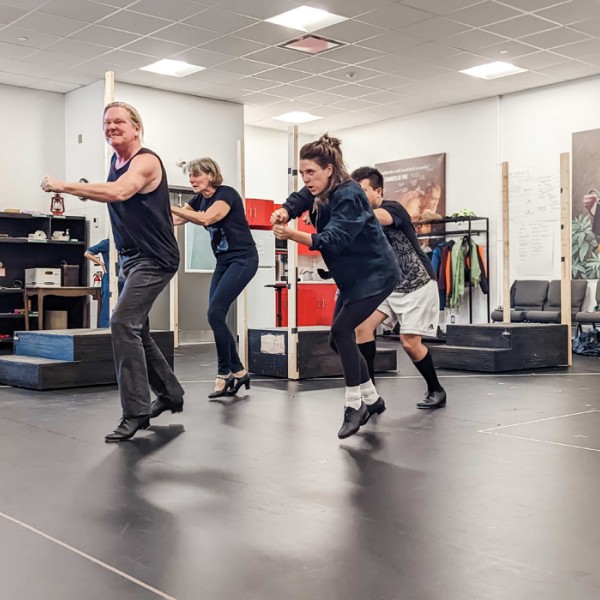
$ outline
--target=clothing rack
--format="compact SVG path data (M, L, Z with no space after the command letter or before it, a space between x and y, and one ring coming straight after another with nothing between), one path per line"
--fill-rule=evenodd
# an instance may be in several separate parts
M467 224L459 229L443 230L445 231L426 233L417 233L417 237L420 239L445 238L466 236L471 237L477 235L485 235L485 247L486 265L488 281L490 281L489 239L489 218L485 217L464 217L452 218L448 218L438 219L425 222L415 222L414 226L424 225ZM469 323L473 324L473 287L469 281L468 289L469 293ZM487 322L490 323L490 291L486 296ZM474 222L484 224L485 227L473 227Z

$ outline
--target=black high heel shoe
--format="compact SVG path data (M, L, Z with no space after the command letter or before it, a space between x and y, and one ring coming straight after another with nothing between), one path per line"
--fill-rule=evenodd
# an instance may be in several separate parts
M232 384L230 389L227 395L236 395L239 389L244 385L247 391L250 389L250 383L251 379L248 372L243 376L239 378L234 376Z
M220 390L216 390L207 396L211 399L218 398L224 396L229 395L229 390L235 385L234 382L235 378L231 372L228 376L217 375L217 379L221 379L225 381L224 387Z

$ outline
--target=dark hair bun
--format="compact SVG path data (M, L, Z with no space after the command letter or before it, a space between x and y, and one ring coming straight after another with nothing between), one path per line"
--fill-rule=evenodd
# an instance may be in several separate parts
M324 146L328 146L335 149L339 149L341 146L341 140L337 138L330 136L327 132L319 138L319 143Z

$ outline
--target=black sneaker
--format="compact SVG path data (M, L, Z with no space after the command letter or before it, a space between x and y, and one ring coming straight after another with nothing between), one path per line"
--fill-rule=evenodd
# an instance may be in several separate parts
M361 405L359 409L355 409L347 405L344 410L344 419L341 427L338 433L338 438L343 439L355 434L360 428L363 425L369 420L370 415L365 403L361 401Z
M386 410L386 406L384 401L382 397L378 397L378 398L374 403L370 404L365 403L369 413L369 416L378 415L382 413Z
M435 409L442 408L446 406L446 392L442 389L441 391L437 391L433 392L428 391L425 395L425 399L423 401L417 402L416 406L420 409Z

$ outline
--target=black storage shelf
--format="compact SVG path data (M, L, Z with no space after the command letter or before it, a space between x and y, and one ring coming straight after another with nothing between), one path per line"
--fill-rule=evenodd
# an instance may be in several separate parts
M23 292L22 288L25 284L25 270L31 268L58 268L64 260L66 264L79 266L79 285L84 286L88 284L88 268L84 253L87 243L87 223L84 216L62 216L21 214L0 212L0 252L0 260L5 270L5 276L0 278L0 335L10 335L10 338L0 338L0 342L3 346L12 344L12 338L15 331L24 329L24 316L13 311L23 309ZM49 310L72 310L74 318L73 327L79 326L78 321L84 313L75 304L76 299L55 298L48 306ZM68 229L69 241L52 239L53 232L61 231L66 234ZM43 231L48 239L42 240L32 240L27 237L37 231ZM29 314L37 323L37 315ZM36 310L36 299L31 309Z

